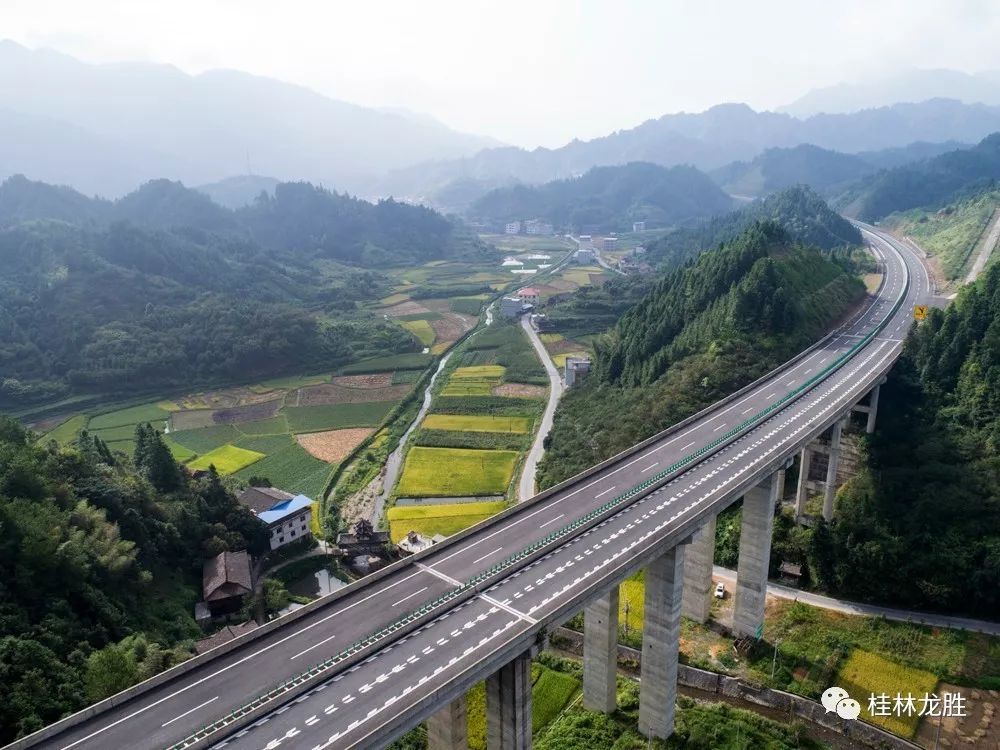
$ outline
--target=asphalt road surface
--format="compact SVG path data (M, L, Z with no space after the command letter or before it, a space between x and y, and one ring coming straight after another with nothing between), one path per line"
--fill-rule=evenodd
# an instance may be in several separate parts
M725 404L688 426L537 503L522 504L507 518L487 524L454 544L444 543L429 556L369 586L340 597L282 628L250 641L174 680L42 742L41 747L59 749L164 748L340 650L549 534L714 440L751 415L772 404L855 345L887 313L902 290L909 267L911 282L907 298L884 330L847 363L734 442L707 457L655 493L633 502L614 516L465 603L323 683L297 701L265 717L250 729L215 745L236 748L323 748L362 745L387 721L445 685L495 651L519 639L602 582L619 575L630 563L710 507L723 507L732 491L764 464L795 452L805 433L834 418L862 396L894 360L911 320L911 306L928 294L927 275L909 249L897 244L906 264L877 239L888 273L878 299L814 351L731 403Z

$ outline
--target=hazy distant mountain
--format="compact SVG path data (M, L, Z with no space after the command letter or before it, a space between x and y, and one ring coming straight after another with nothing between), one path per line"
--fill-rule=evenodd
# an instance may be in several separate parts
M378 174L429 159L451 158L471 154L496 141L455 132L434 121L373 110L334 100L302 87L235 71L219 70L191 76L171 66L141 63L93 65L50 51L32 51L8 41L0 42L0 101L6 112L0 112L0 135L25 138L0 138L0 176L23 171L28 177L70 184L85 192L116 196L143 180L165 177L193 184L210 183L251 169L281 179L307 179L340 189L357 190Z
M795 185L806 184L818 192L824 193L839 186L844 186L877 169L857 156L824 149L808 144L803 144L792 148L779 148L769 149L748 162L735 162L712 171L710 175L721 187L733 195L757 197Z
M823 195L836 195L861 178L879 171L932 157L969 146L953 141L941 144L917 143L897 148L848 154L804 144L790 148L770 148L748 162L735 162L710 172L712 179L729 193L739 196L759 197L796 185L807 185Z
M689 166L666 168L649 163L635 162L620 166L595 168L578 178L550 182L539 186L520 185L491 191L475 202L468 210L469 217L497 224L524 219L543 218L559 229L569 229L578 232L599 232L628 229L633 221L647 221L648 228L661 227L730 210L734 202L703 173Z
M934 158L880 172L868 179L863 180L839 201L839 207L848 214L869 221L881 218L893 212L912 208L935 206L997 183L1000 179L1000 132L991 135L972 148L945 153Z
M197 186L196 190L207 195L216 203L231 209L237 209L251 204L263 192L273 196L275 187L280 181L275 178L255 175L237 175L213 183Z
M796 146L805 142L826 149L849 153L898 147L918 141L933 142L955 141L974 142L1000 128L1000 107L964 104L953 100L938 99L917 104L902 104L850 114L818 115L804 120L773 112L756 112L744 104L719 105L702 113L669 115L590 141L574 141L558 149L541 148L530 151L510 147L484 150L471 157L429 163L391 173L378 183L378 192L424 201L455 180L511 180L535 184L580 175L592 167L642 161L668 166L687 163L704 170L716 169L734 161L749 161L768 148Z
M905 102L921 102L935 98L948 98L967 103L981 103L1000 106L1000 71L990 71L973 74L950 70L937 69L933 70L915 70L877 81L860 83L845 83L813 90L778 111L798 117L806 117L820 113L848 113Z

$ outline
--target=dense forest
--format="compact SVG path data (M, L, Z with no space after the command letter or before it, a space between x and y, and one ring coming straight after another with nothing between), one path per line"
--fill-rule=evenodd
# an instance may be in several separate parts
M894 212L919 207L939 205L991 186L1000 178L1000 133L993 133L972 148L945 153L933 158L883 171L862 181L838 201L845 212L866 221L874 221Z
M735 238L660 279L640 302L625 313L610 333L595 340L594 375L580 387L571 389L560 403L539 471L539 486L549 486L576 473L674 423L768 371L816 337L864 296L864 287L856 277L825 257L819 250L796 243L786 231L773 222L759 222Z
M114 203L88 199L71 190L11 177L0 189L0 336L0 405L17 405L55 398L71 392L132 391L258 377L337 365L369 354L405 351L417 345L404 330L357 311L358 303L387 294L389 281L369 264L399 264L446 255L485 253L479 241L460 234L447 220L427 210L388 201L373 205L300 183L277 185L274 197L263 196L252 206L235 213L212 203L206 196L169 181L152 182Z
M809 144L801 144L791 148L769 148L749 162L735 162L710 172L710 176L727 191L736 195L761 196L797 185L808 185L814 190L826 194L845 187L863 177L877 171L876 167L858 155L840 153Z
M647 245L647 260L666 270L673 270L705 250L714 248L734 238L756 222L763 220L773 221L783 227L794 240L829 251L861 245L862 239L858 230L840 215L831 210L822 198L807 186L796 186L754 202L736 211L677 229Z
M812 532L789 530L776 541L783 555L805 562L815 585L845 596L912 608L967 612L994 619L1000 615L1000 339L1000 266L992 266L977 283L966 288L946 311L932 310L930 318L910 335L901 358L881 391L877 430L871 442L869 467L840 490L835 521Z
M0 729L0 742L8 742L187 658L192 640L200 635L193 618L193 606L198 597L202 559L228 549L261 553L269 548L266 529L228 492L214 473L195 480L177 466L157 432L140 425L134 458L111 453L101 441L84 434L75 449L35 446L34 437L13 420L0 416L0 571Z
M664 167L644 162L633 162L619 166L594 167L578 178L554 181L537 186L519 185L495 189L475 201L467 213L471 218L496 224L517 220L541 218L561 229L582 232L629 231L633 221L646 221L649 228L666 226L727 211L734 202L703 173L690 166Z

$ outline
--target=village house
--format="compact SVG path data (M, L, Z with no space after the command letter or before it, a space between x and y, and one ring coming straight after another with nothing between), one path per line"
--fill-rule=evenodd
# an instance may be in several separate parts
M217 617L239 611L243 605L245 597L251 594L253 589L249 554L244 550L236 552L225 551L203 563L203 602L207 609L209 617Z
M257 513L257 518L268 526L270 541L270 548L274 550L282 546L302 539L311 537L310 525L312 516L312 500L305 495L298 495L272 505L268 510Z

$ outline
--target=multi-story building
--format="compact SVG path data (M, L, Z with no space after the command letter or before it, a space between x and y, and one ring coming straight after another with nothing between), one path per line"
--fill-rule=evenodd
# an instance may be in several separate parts
M591 360L587 357L576 357L570 356L566 358L564 370L564 382L567 387L571 387L576 383L586 377L589 372L591 365Z
M256 514L258 518L269 527L270 545L272 551L282 546L311 536L310 526L312 514L312 500L304 495L298 495L290 499L274 504L269 510Z
M505 234L519 234L521 230L521 221L513 221L505 224Z

